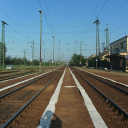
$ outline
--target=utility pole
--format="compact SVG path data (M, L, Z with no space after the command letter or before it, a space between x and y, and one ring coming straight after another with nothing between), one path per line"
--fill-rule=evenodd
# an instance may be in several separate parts
M44 67L45 65L45 48L44 50Z
M61 64L62 62L62 53L61 55Z
M104 53L104 51L105 45L104 47L105 43L103 41L102 46L102 53Z
M2 58L3 48L3 44L1 40L0 47L0 67L2 64L2 60L3 56Z
M1 44L2 48L1 49L3 53L3 69L5 69L5 24L8 25L6 22L2 21L1 20L2 24L2 46ZM1 59L2 57L2 52L1 54ZM1 63L1 62L0 61L0 63Z
M40 65L39 66L41 72L41 49L42 37L42 12L43 11L39 10L40 14Z
M32 65L34 65L34 39L33 42L30 42L33 44L32 49Z
M74 67L75 65L75 48L74 50Z
M81 63L82 59L81 61L82 57L82 45L83 41L81 41L80 44L80 64L82 64L82 61Z
M1 66L2 54L2 43L0 43L0 66Z
M53 62L52 62L54 66L54 36L52 36L53 38Z
M60 40L59 42L59 66L60 64Z
M63 54L63 66L65 61L64 58L64 52Z
M33 41L33 66L34 64L34 39Z
M24 52L24 67L25 65L25 50L23 50Z
M107 28L103 31L106 31L106 53L107 51L109 55L109 32L108 25L107 23Z
M96 23L96 68L97 70L97 60L98 62L97 57L97 50L98 48L99 49L99 55L100 57L100 48L99 35L99 26L100 22L98 18L97 19L97 20L92 23ZM97 48L97 45L99 47Z
M51 54L50 56L50 61L51 61ZM51 66L51 62L50 62L50 66Z
M76 52L76 68L77 66L77 50Z

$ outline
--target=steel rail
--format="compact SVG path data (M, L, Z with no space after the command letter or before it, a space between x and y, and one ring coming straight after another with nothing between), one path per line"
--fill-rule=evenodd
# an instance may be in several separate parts
M78 73L75 71L73 72L75 72L85 81L92 87L95 89L93 90L96 90L99 94L105 98L105 101L107 101L107 103L111 103L111 105L115 107L114 108L116 111L118 108L120 116L122 112L123 116L123 117L128 118L128 113L125 111L120 107L116 104L110 99L100 91L89 82L83 77Z
M0 74L4 74L13 73L19 72L16 70L12 71L1 71Z
M34 72L36 71L31 71L29 72L19 73L10 75L4 76L0 76L0 81L9 79L16 78L16 76L19 76L24 75L29 73L29 74ZM5 79L2 79L3 78Z
M8 120L1 128L5 128L18 116L30 103L43 91L54 79L58 76L60 72L56 75L56 76L51 79L45 86L45 87L42 88L33 98L24 105L21 109Z
M26 84L21 87L18 88L7 93L1 96L0 95L0 99L1 99L6 96L17 91L18 90L19 90L33 83L46 76L54 72L55 71L53 71L49 73L45 75L44 75L41 77L37 79Z
M85 74L94 78L104 83L109 85L114 88L120 91L121 91L127 95L128 95L128 91L127 91L116 86L107 82L96 77L85 72L78 69L80 71Z

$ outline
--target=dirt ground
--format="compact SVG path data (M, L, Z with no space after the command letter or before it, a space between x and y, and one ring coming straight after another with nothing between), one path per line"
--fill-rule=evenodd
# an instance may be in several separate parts
M79 68L81 69L95 74L108 78L116 81L119 82L123 83L128 85L128 73L122 72L111 71L109 72L104 70L94 69L87 69Z

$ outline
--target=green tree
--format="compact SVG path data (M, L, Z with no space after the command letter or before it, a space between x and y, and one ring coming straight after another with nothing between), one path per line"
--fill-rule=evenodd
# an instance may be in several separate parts
M106 60L101 60L99 56L97 58L98 62L97 60L97 65L98 69L100 67L105 67L110 68L110 62L109 62L105 59ZM89 59L88 62L88 66L91 67L96 67L96 57L93 57Z
M5 64L7 65L11 65L12 64L12 60L11 56L8 55L5 59Z
M80 55L74 54L73 55L70 61L70 65L73 66L86 66L86 63L87 59L83 58L85 57Z
M89 59L88 62L88 66L91 67L95 67L96 65L96 60L95 62L96 58L97 57L93 57Z

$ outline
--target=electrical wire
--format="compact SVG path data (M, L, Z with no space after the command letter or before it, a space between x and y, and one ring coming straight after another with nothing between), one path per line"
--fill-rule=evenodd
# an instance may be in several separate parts
M104 7L107 2L107 0L106 0L102 7L97 16L98 17Z
M34 39L34 38L25 31L18 25L17 24L14 20L9 17L2 9L0 9L1 13L2 11L4 15L5 14L11 21L13 21L15 25L19 27L21 29L31 37ZM19 34L21 35L20 32ZM14 29L13 28L13 30L14 30ZM25 36L25 38L26 38L26 37Z

